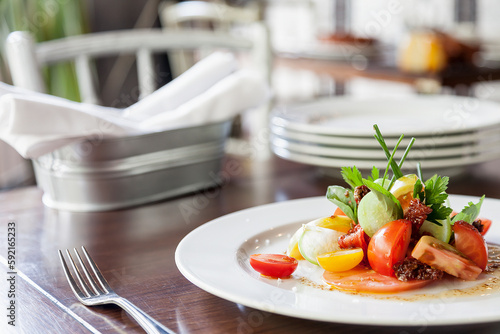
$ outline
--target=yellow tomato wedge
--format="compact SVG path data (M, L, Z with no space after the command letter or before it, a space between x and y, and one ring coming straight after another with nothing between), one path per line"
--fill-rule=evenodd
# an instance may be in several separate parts
M391 187L390 191L398 200L402 206L403 212L406 212L410 202L413 198L413 192L414 186L418 178L416 174L406 175L401 177L395 181L394 185Z
M298 245L298 242L304 231L303 227L301 227L294 235L291 239L287 250L287 255L294 258L298 260L304 260L304 258L300 252Z
M351 229L353 225L352 224L353 222L349 217L345 216L338 215L334 216L322 218L318 223L316 226L320 227L327 228L341 232L346 233Z
M327 271L336 272L340 272L350 270L357 266L363 259L364 255L362 248L354 248L352 249L345 249L326 253L318 255L317 259L319 266Z

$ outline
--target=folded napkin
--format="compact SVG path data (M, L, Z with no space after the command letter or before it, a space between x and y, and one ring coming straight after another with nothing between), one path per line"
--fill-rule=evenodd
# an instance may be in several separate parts
M144 99L125 109L121 109L74 102L50 95L34 92L0 83L0 138L11 145L25 158L36 158L68 144L91 138L119 137L153 132L198 125L230 119L243 111L261 105L269 98L269 89L263 77L247 69L238 69L236 60L232 54L217 52L205 58L183 74Z
M15 187L32 184L34 180L33 170L29 161L21 157L11 146L0 140L0 189Z
M46 98L37 94L32 96L12 94L5 94L0 99L0 138L12 146L25 158L34 158L52 151L58 148L83 139L116 136L125 136L139 131L134 129L133 123L122 118L113 111L109 111L104 107L99 111L88 105L70 101L60 101Z
M193 98L172 111L160 113L144 120L138 124L138 128L145 131L150 130L161 131L169 129L200 125L212 122L216 122L230 119L243 111L263 104L269 97L268 89L261 75L253 71L242 69L232 74L221 80L211 87L204 93Z
M140 101L125 109L124 113L124 117L134 120L141 121L153 116L175 109L202 93L219 81L238 69L238 63L234 55L230 53L216 52L195 64L181 75Z

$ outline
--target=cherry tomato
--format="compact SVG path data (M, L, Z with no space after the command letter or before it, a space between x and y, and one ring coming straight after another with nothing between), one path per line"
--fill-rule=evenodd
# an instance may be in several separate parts
M276 278L284 278L290 276L296 269L298 265L298 261L294 258L286 255L280 254L255 254L250 256L250 264L256 271L265 276Z
M486 234L490 227L492 223L492 220L484 218L479 217L478 219L480 219L483 226L483 228L481 232L480 232L483 237Z
M364 251L360 248L349 248L351 249L346 249L329 252L322 254L317 256L317 261L320 267L328 271L339 272L350 270L360 264L364 257Z
M492 223L492 220L485 218L479 217L476 219L480 220L483 225L483 228L481 232L480 232L483 236L486 234L490 227ZM452 212L450 215L451 218L455 216L457 213L456 211L452 211Z
M339 273L326 271L324 272L323 277L325 282L341 290L361 292L380 293L394 293L421 288L431 283L431 280L413 280L406 282L399 281L397 278L383 275L378 273L373 270L364 268L360 266L348 271Z
M480 268L483 270L486 268L488 261L488 251L487 246L481 234L471 225L463 221L458 221L454 223L453 228L455 241L454 241L456 249L462 253L475 263Z
M388 223L383 226L374 234L369 243L367 253L370 266L377 272L383 275L390 276L394 276L393 265L405 258L411 238L412 226L411 221L404 219L399 219Z

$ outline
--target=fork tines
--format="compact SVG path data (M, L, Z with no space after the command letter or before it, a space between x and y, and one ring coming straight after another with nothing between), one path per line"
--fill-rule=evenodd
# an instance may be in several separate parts
M157 321L126 299L116 294L111 288L95 263L86 250L82 245L83 254L85 255L86 261L83 260L78 251L74 248L74 256L66 249L66 254L73 269L73 274L71 273L62 251L59 249L59 255L64 272L71 288L81 303L88 306L108 304L114 304L119 306L131 315L147 333L156 334L176 334L174 332ZM78 265L73 257L76 256Z
M82 246L82 250L87 260L88 265L84 262L77 249L73 249L79 264L79 267L75 261L69 250L65 250L68 258L73 269L74 275L72 275L61 250L59 252L60 259L67 279L73 291L79 299L82 299L111 292L109 286L97 267L97 266L88 253L84 246ZM89 265L92 271L92 274L88 268Z

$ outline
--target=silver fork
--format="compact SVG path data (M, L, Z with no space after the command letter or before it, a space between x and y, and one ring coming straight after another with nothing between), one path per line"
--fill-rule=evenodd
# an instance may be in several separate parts
M80 302L88 306L107 304L115 304L119 306L129 313L141 326L147 333L154 334L176 334L155 320L126 299L118 295L113 291L95 263L90 256L83 245L82 250L93 273L91 274L75 247L74 251L80 265L80 270L68 249L66 252L74 272L75 276L72 275L64 258L62 251L59 249L59 256L67 279L71 288ZM79 286L76 282L74 276L79 281Z

